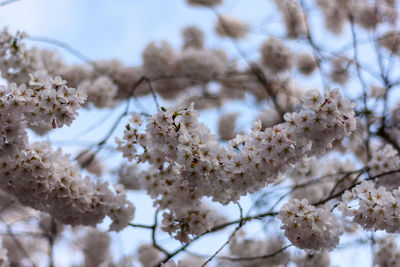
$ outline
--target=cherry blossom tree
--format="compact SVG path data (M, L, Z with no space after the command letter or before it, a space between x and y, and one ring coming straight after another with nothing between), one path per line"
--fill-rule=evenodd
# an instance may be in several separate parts
M400 74L397 70L400 53L400 33L398 29L398 2L394 0L271 0L274 19L278 20L281 33L258 31L252 23L228 13L222 0L186 0L187 9L201 9L213 14L215 20L214 33L222 45L210 48L206 41L209 36L197 25L189 25L181 30L182 45L177 47L164 40L150 42L141 52L142 64L133 66L116 59L90 59L61 40L32 36L23 29L14 33L5 26L0 33L0 70L2 81L0 88L0 209L1 233L0 266L169 266L331 266L332 256L357 247L367 253L374 266L400 266L400 254L396 234L400 232L400 107L399 103ZM50 133L64 127L74 127L80 113L102 111L121 111L103 137L81 145L76 156L64 153L61 146L51 140ZM112 248L115 233L135 239L136 231L145 231L149 238L131 251L116 255ZM134 212L142 203L131 198L144 192L153 205L152 223L147 224ZM83 63L68 64L59 53L64 49L78 58ZM224 107L247 105L249 118L237 110L224 111ZM67 263L59 256L68 254L78 250L80 258ZM204 117L210 110L217 116L217 127ZM156 108L150 114L139 103L144 99ZM52 44L56 50L33 46L32 42ZM207 246L207 238L219 241L218 246ZM200 243L206 254L191 248ZM0 7L12 5L14 1L2 1ZM255 44L250 51L246 48L248 43Z

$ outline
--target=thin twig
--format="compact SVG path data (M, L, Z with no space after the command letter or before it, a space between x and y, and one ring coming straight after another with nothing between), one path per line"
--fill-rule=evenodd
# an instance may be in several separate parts
M238 225L230 235L227 241L211 256L200 266L202 267L206 266L212 259L216 257L221 250L228 244L236 233L245 223L243 216L243 210L240 204L241 203L237 203L238 209L239 207L240 216L240 220Z
M153 226L147 225L137 224L129 223L128 225L132 227L141 228L149 229L153 229Z
M356 33L355 29L354 18L352 14L350 14L349 17L352 38L353 48L353 57L356 68L356 70L357 76L362 87L363 95L363 113L365 114L365 118L367 133L367 137L365 141L365 146L367 154L367 161L369 161L371 157L370 148L370 127L369 114L370 114L367 103L367 97L368 99L367 90L367 85L362 75L361 70L361 64L358 53L358 46Z
M93 67L95 67L94 62L82 53L68 44L62 41L46 37L38 36L29 36L25 38L27 40L41 42L47 43L60 47L64 49L84 62Z
M53 219L55 218L51 218L51 225L50 232L47 237L48 237L49 249L49 267L54 267L54 246L55 238L57 234L57 225L55 220Z
M324 72L322 68L322 64L321 63L323 62L322 57L321 48L315 43L311 30L306 11L305 5L303 0L300 0L300 5L302 9L303 17L306 27L306 39L312 50L315 58L315 62L317 65L320 75L322 86L324 89L327 85L327 84L324 77L325 77Z
M149 88L149 90L152 95L152 96L157 108L157 112L158 111L160 110L160 106L156 95L151 83L150 79L146 77L144 77L145 80Z
M262 86L263 86L267 93L270 97L274 106L280 117L280 119L283 119L284 111L280 105L276 96L276 95L273 91L270 83L265 76L264 72L261 69L256 63L251 64L247 59L245 54L241 47L239 45L236 40L230 37L231 38L229 38L237 51L239 55L240 55L247 65L249 69L254 75ZM225 32L229 32L226 25L223 23L218 19L218 22L222 28ZM219 14L218 13L214 8L210 8L211 10L217 18L219 18Z
M22 252L27 259L31 262L32 266L36 267L37 266L36 264L30 256L20 241L14 234L10 225L0 216L0 219L6 224L7 230L8 235L10 235L14 242L17 246Z
M156 237L156 231L158 223L158 216L159 210L156 210L154 217L154 223L152 227L152 230L151 235L153 247L154 247L165 254L165 255L169 256L170 255L168 251L167 251L163 248L157 244Z
M93 161L95 157L101 150L113 133L123 118L128 115L130 104L130 99L134 94L136 90L147 78L143 75L133 86L129 96L126 101L126 106L124 111L122 112L106 135L106 136L95 145L97 148L85 162L81 165L83 169L84 168L87 167ZM77 159L76 157L75 160Z
M244 257L236 258L223 256L219 257L219 258L231 261L249 261L254 260L271 258L277 255L282 252L288 248L294 246L292 245L287 245L270 254L260 256L248 257Z
M221 250L231 241L233 237L236 233L243 225L242 220L241 221L241 222L234 230L231 234L226 242L211 256L200 266L203 267L205 266L216 257Z
M0 2L0 7L10 4L14 2L21 1L19 0L8 0Z
M188 243L175 250L175 251L168 254L157 266L161 266L161 264L166 262L184 250L196 241L202 237L208 234L218 231L227 227L228 226L241 223L243 224L249 221L257 219L261 219L267 217L273 217L279 214L279 212L269 211L250 216L248 216L232 221L216 226L202 234L195 237ZM321 205L327 202L332 199L336 198L342 195L345 191L350 190L362 182L354 182L346 188L337 193L319 201L315 203L312 203L312 205L317 206ZM364 180L371 180L376 179L383 176L400 172L400 169L396 170L381 173L377 175L370 177ZM362 175L368 169L363 168L359 175ZM270 257L271 253L270 255L262 256L264 257ZM274 253L279 253L278 251Z
M156 266L161 266L161 264L166 262L178 254L183 251L189 246L202 237L203 237L208 234L221 230L227 227L228 226L240 223L244 224L245 222L250 221L256 219L260 219L269 216L275 216L279 213L277 212L264 212L266 213L261 213L253 216L249 216L219 225L214 227L208 231L207 231L202 234L195 237L188 243L175 250L175 251L169 254L170 255L166 257Z
M348 190L350 190L356 186L362 183L362 181L358 181L360 182L355 182L351 184L351 185L337 193L333 195L331 195L326 198L322 200L312 204L314 206L318 206L323 204L332 199L336 198L340 196ZM379 174L365 179L365 181L372 180L373 180L380 177L391 174L398 173L400 172L400 168L396 170L390 171Z

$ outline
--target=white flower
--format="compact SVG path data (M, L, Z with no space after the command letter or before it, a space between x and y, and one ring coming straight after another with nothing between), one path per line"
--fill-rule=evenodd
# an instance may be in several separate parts
M140 127L142 125L143 121L141 117L142 117L141 114L133 112L129 121L133 124L134 127Z
M304 108L309 108L315 110L323 103L323 100L321 95L319 91L317 90L308 90L302 98Z

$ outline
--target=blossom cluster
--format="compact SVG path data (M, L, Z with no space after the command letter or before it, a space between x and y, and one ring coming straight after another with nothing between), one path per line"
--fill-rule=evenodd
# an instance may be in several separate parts
M198 267L202 266L200 264L201 261L205 261L205 259L200 258L202 257L187 255L189 256L187 256L181 260L177 261L177 263L173 260L169 260L168 262L161 264L161 267Z
M1 251L2 253L2 260L4 260L5 265L0 265L6 267L13 266L13 264L18 263L27 263L26 255L20 248L13 238L9 236L5 236L2 240L2 245L3 247ZM41 242L34 242L33 238L28 238L18 238L18 242L23 245L25 252L31 254L37 252L43 252L45 243Z
M367 230L385 230L389 233L400 233L400 215L399 210L400 204L400 191L396 189L392 191L389 191L382 186L378 188L375 187L375 183L371 181L366 181L364 180L358 185L343 194L342 197L343 202L340 203L340 208L344 216L353 217L353 221L357 223Z
M53 151L48 143L39 143L29 144L25 127L29 127L42 133L51 129L71 124L77 115L77 109L85 102L86 95L81 91L67 86L65 81L60 77L52 78L44 72L37 72L31 76L29 83L18 86L13 83L8 86L0 86L0 131L1 135L0 148L1 175L0 188L17 199L22 204L49 213L58 221L67 224L75 225L79 224L94 225L99 222L107 215L113 219L113 223L110 228L114 230L121 230L133 218L134 208L126 199L125 194L118 188L115 195L109 188L107 183L93 182L88 178L83 179L78 168L70 161L69 157L62 154L61 150Z
M379 0L373 3L367 0L354 0L350 1L344 0L335 1L325 0L317 0L317 4L320 8L324 16L326 28L336 34L340 34L343 30L346 23L350 20L365 29L374 29L380 24L385 24L395 25L398 18L398 10L396 7L396 1L388 0Z
M143 244L139 246L137 250L138 258L140 262L143 266L154 266L159 262L162 260L162 256L159 250L153 247L152 245L148 244Z
M284 234L294 245L300 248L308 250L312 252L317 252L327 250L329 251L334 249L337 245L339 241L339 236L343 234L343 231L336 216L330 212L329 207L319 208L309 204L307 199L300 200L296 199L293 199L281 207L278 217L283 223L281 229L285 230Z
M395 237L392 235L388 235L390 236L386 236L383 238L379 238L373 248L373 260L375 265L378 266L399 266L400 264L400 251L397 245Z
M349 68L352 62L348 58L344 56L339 56L341 57L336 57L331 60L330 63L331 63L330 78L333 82L340 84L345 84L348 80L350 77Z
M221 139L227 141L233 139L236 135L235 127L236 125L236 120L239 114L235 113L226 113L221 115L218 121L218 134Z
M0 143L1 154L3 155L14 151L18 148L24 148L27 142L25 127L29 127L41 133L65 125L70 125L77 115L77 110L86 98L85 94L78 90L66 86L66 82L58 75L54 80L44 72L36 72L31 78L28 85L22 84L19 86L13 83L8 86L0 86L0 132L2 139Z
M273 0L282 14L287 32L288 37L295 38L306 34L307 28L305 17L304 13L296 1L292 0Z
M308 254L298 258L295 261L298 267L312 267L316 266L321 267L327 267L331 266L330 262L329 253L325 252L322 253Z
M317 60L311 55L307 53L302 53L304 54L299 54L296 58L296 63L297 67L301 73L307 76L312 74L317 67Z
M240 231L234 235L229 244L230 254L238 258L245 257L252 257L256 258L251 260L245 261L241 261L237 263L233 262L229 262L228 266L254 267L271 266L284 266L288 263L290 259L290 255L288 251L284 251L275 256L266 258L262 258L262 256L269 255L281 249L284 243L282 238L277 237L273 236L264 240L260 239L246 239L243 232ZM261 257L258 260L257 257ZM220 261L223 263L223 260Z
M0 188L16 198L22 204L49 213L58 221L65 224L78 225L82 224L87 225L94 225L100 222L107 215L114 221L109 229L116 230L120 230L126 226L133 217L134 209L133 205L127 201L125 193L117 188L115 194L108 188L108 183L94 182L87 176L84 180L80 174L79 168L70 161L68 157L63 155L61 150L53 151L48 143L34 143L23 149L19 150L15 153L0 158L1 166L0 174L3 178L0 182Z
M56 52L43 49L38 49L34 47L28 49L22 40L27 37L27 34L23 32L19 32L13 36L5 27L0 33L0 66L1 76L11 83L12 82L19 84L28 83L30 74L40 70L46 70L51 75L56 76L56 70L60 68L63 64L60 58Z
M288 70L292 67L293 63L292 61L293 59L292 53L288 47L286 46L282 40L275 38L271 37L264 42L260 47L260 51L262 58L262 63L269 69L274 73L278 73L283 71Z
M397 151L390 145L386 144L383 148L379 149L372 149L373 153L372 152L371 158L367 165L369 168L369 174L373 177L378 176L376 180L377 186L383 186L387 189L391 190L396 189L400 186L400 174L394 171L400 170L400 158ZM394 173L383 175L386 172L390 172L393 171Z
M117 172L118 178L118 183L124 186L125 189L134 190L138 190L142 188L139 178L139 174L138 165L134 163L129 164L127 163L122 163L119 167Z
M97 176L101 176L103 174L104 170L104 166L102 162L96 156L96 155L88 150L82 150L76 157L76 159L81 168L86 169L89 173L94 174Z
M10 265L7 254L8 251L6 249L2 248L0 250L0 267L8 267Z
M226 15L220 15L217 23L215 29L218 34L219 35L223 37L230 37L236 39L240 39L245 38L247 33L249 29L249 27L246 23L239 20L233 17Z
M96 78L96 79L92 81L86 80L80 84L79 89L85 92L88 96L87 100L91 103L93 103L95 107L112 107L116 104L114 99L117 93L117 87L111 79L107 76L101 76Z
M106 266L107 262L109 264L111 257L109 249L111 239L109 235L96 229L91 229L86 232L85 236L81 238L80 243L83 248L84 256L84 266L89 267Z
M185 207L182 209L175 209L172 211L164 213L162 222L163 224L162 229L172 235L176 239L186 243L190 241L190 235L195 236L200 235L209 230L213 227L224 223L226 219L213 210L203 204L203 203L198 207L193 208Z
M338 90L326 91L326 99L317 91L310 91L304 97L303 109L298 113L291 113L284 116L285 122L263 130L259 121L255 123L249 136L240 135L229 141L228 147L221 147L205 125L197 121L198 114L192 105L185 109L170 111L164 109L154 116L147 119L145 132L139 131L142 124L139 114L133 114L132 122L138 122L127 126L122 140L117 138L118 149L123 152L124 157L150 163L153 167L142 173L142 180L150 196L156 199L156 204L162 209L169 209L172 215L179 217L177 221L182 222L181 215L201 214L201 198L207 196L223 204L238 200L240 196L256 192L267 184L279 181L279 176L287 170L291 165L301 161L305 157L323 153L331 144L333 140L342 138L355 129L354 106L349 100L342 97ZM198 234L199 228L190 228ZM202 227L200 231L206 231L208 227ZM185 223L181 230L188 229Z
M185 49L191 48L196 49L203 49L204 47L204 38L205 40L204 34L201 29L195 26L187 26L189 27L185 27L182 31L182 35L184 43L182 47L183 51Z

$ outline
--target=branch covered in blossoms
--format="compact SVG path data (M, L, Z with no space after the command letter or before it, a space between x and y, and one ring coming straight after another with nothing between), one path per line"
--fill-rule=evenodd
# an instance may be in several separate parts
M114 194L108 187L108 183L93 182L89 177L82 178L79 168L70 161L69 157L62 154L61 150L53 151L49 143L37 143L29 144L25 128L28 127L39 130L45 130L70 125L77 115L78 108L84 103L86 96L82 91L66 86L66 82L59 76L53 79L44 72L36 72L31 78L28 85L24 84L17 87L16 84L0 88L0 130L2 137L0 144L1 150L0 157L1 167L0 174L2 178L0 182L0 188L14 197L22 204L49 213L60 222L72 225L94 225L102 221L107 214L114 221L109 229L120 230L126 226L133 217L134 209L133 205L127 201L124 192L117 187Z
M322 97L318 91L310 91L303 97L303 109L298 113L285 114L284 119L287 121L270 128L262 129L259 121L255 123L249 136L238 136L230 141L227 148L220 146L205 125L197 121L198 115L192 104L188 108L171 111L164 109L154 116L147 119L146 132L141 133L139 129L143 123L139 114L133 114L131 121L132 125L127 125L122 140L117 138L118 148L128 159L136 159L140 162L147 162L153 165L150 171L142 172L142 178L149 194L156 199L155 203L162 209L169 209L169 213L164 213L164 230L176 234L179 240L188 242L188 234L197 235L210 229L214 220L201 207L201 198L205 196L223 204L238 200L240 196L255 192L269 184L279 181L279 177L293 164L300 162L306 157L323 154L335 139L340 139L349 134L355 129L354 104L342 96L338 90L326 91L326 98Z
M233 4L219 0L185 0L192 8L208 22L181 28L181 41L153 40L143 43L147 29L136 41L143 49L140 57L130 57L131 50L121 59L94 60L62 40L53 39L40 29L38 37L4 28L0 31L0 148L0 266L122 266L131 267L138 262L143 266L287 266L316 266L345 265L337 255L344 249L368 249L375 266L398 266L399 254L396 234L400 233L400 107L397 89L400 85L400 78L397 66L400 53L397 0L270 0L252 5L251 1L239 1ZM60 241L69 241L67 249L82 254L66 263L60 261ZM82 64L70 63L58 52L43 48L43 42L65 50L80 60ZM115 250L115 234L102 231L106 223L109 230L120 231L125 249ZM91 114L89 127L70 135L58 129L71 125L73 133ZM2 11L12 7L12 1L0 1ZM153 215L152 225L145 223L149 210ZM138 208L134 222L135 206L128 199L135 199ZM149 235L144 243L140 231ZM91 122L96 114L107 113ZM173 9L180 3L169 3ZM152 16L152 27L158 23ZM118 117L112 112L121 109ZM59 144L72 146L58 148ZM203 245L204 251L195 250ZM116 137L116 144L109 141Z

